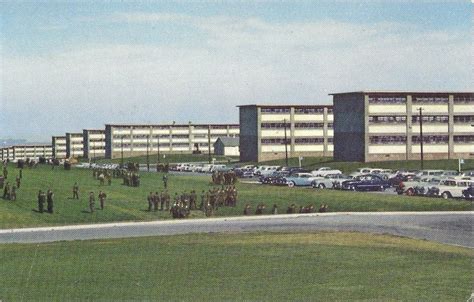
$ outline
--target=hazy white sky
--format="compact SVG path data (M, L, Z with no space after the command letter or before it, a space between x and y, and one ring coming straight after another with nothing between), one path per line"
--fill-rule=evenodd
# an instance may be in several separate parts
M117 122L136 123L238 122L238 110L235 106L241 104L260 103L327 104L332 102L327 93L362 89L417 90L472 90L471 38L472 4L468 1L428 4L386 4L382 1L341 3L309 1L267 2L258 1L206 3L166 2L113 2L68 4L55 2L39 4L7 2L0 3L1 20L0 137L24 138L37 141L50 141L51 136L80 131L84 128L103 128L105 123Z

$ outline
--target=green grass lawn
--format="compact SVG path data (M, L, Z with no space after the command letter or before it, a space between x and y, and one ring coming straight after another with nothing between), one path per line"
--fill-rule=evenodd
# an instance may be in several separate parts
M324 233L285 233L201 234L161 237L65 242L41 244L16 244L0 245L0 300L7 301L56 301L89 300L216 301L335 301L358 300L381 301L466 301L471 293L473 250L436 243L390 236L355 233Z
M411 170L412 169L421 169L421 165L419 160L399 161L390 161L366 163L358 162L341 162L335 161L330 157L305 157L302 161L302 167L311 170L326 166L341 170L345 173L349 173L353 172L358 168L370 167L375 168L382 168L398 170L402 168ZM458 170L458 159L453 159L451 160L424 160L424 169ZM277 159L279 160L266 161L258 163L258 165L276 165L285 166L286 164L285 159ZM462 166L462 170L474 170L474 159L466 159L464 164ZM298 166L299 164L298 158L289 158L289 166Z
M141 173L141 186L137 188L122 185L122 179L113 179L112 186L99 187L99 182L93 178L91 170L74 168L69 171L57 167L54 171L48 166L40 166L35 169L24 169L22 185L17 194L17 201L9 201L0 199L0 228L9 228L121 221L146 221L171 218L169 212L147 212L147 196L150 191L158 191L163 189L162 173ZM321 203L328 204L330 212L343 211L427 211L450 210L472 210L471 203L467 201L457 200L445 200L436 198L414 197L356 192L329 190L317 190L309 188L297 188L279 187L255 184L238 183L238 205L234 208L228 207L219 209L214 215L219 216L231 216L242 215L245 203L249 203L254 211L257 204L261 202L267 204L267 214L273 204L277 204L282 214L290 203L294 203L298 206L315 205L317 209ZM172 196L177 192L180 194L184 191L196 190L199 196L201 191L210 189L210 176L181 176L169 174L169 190ZM55 192L55 214L37 213L37 194L39 189L46 191L49 187ZM106 210L98 210L91 215L88 211L88 191L95 191L97 207L97 195L102 188L107 194ZM80 200L72 200L72 185L77 181L80 187ZM11 182L19 171L10 164L9 169L9 178ZM190 217L204 217L201 211L193 211Z

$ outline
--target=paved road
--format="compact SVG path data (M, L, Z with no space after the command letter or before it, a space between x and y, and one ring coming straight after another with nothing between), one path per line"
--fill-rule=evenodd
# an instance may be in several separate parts
M164 221L128 223L118 223L22 229L0 230L0 243L30 243L111 238L137 237L195 233L268 231L274 232L283 231L314 231L325 230L354 231L395 235L428 240L474 248L474 243L472 229L472 220L474 212L389 212L385 213L336 213L263 216Z

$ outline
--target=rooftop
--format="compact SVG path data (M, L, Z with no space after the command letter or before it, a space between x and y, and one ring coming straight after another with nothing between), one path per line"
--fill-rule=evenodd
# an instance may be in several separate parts
M393 90L363 90L361 91L344 92L336 93L332 93L328 95L332 95L353 94L366 94L370 93L375 94L474 94L474 92L462 91L407 91L399 90L401 91Z
M113 123L104 124L107 126L119 126L147 127L161 127L165 126L167 127L174 126L178 127L193 126L239 126L239 124L227 124L199 123L195 123L177 124L179 123L172 124L174 123L166 124L139 124Z
M334 106L332 105L326 104L320 105L322 104L317 105L301 104L272 104L274 105L268 104L263 104L265 105L259 104L250 104L246 105L239 105L235 107L251 107L270 108L287 108L291 107L306 108L331 108Z
M218 137L216 141L216 143L220 140L223 144L224 146L229 147L234 147L239 146L239 137Z

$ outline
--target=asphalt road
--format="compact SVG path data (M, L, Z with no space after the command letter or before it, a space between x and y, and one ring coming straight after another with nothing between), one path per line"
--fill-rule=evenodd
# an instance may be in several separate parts
M0 230L0 243L32 243L77 240L154 236L195 233L232 232L245 232L266 231L270 232L325 231L353 231L403 236L474 248L472 225L473 212L388 212L384 213L333 213L261 216L183 220L100 224L20 229Z

